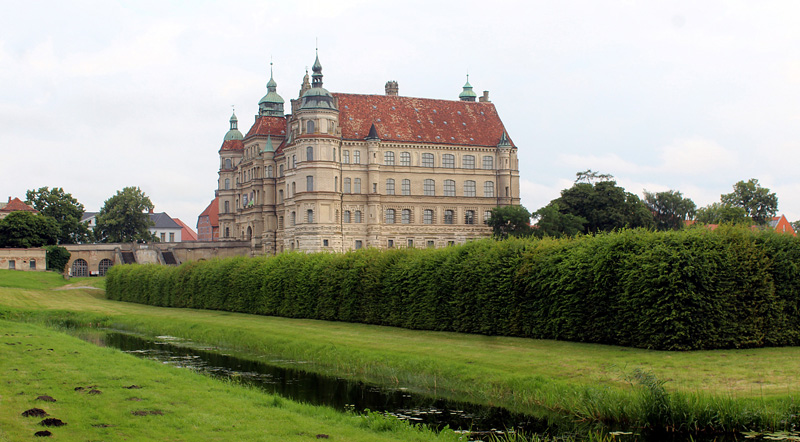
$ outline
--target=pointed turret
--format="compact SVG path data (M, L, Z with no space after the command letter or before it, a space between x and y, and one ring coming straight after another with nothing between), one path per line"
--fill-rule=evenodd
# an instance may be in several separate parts
M459 99L462 101L468 101L475 102L477 95L473 90L473 86L469 82L469 76L467 73L467 81L463 87L463 91L459 95Z
M334 103L332 95L327 90L323 88L323 80L322 67L317 53L316 59L312 67L312 81L311 88L304 93L303 92L301 109L336 109Z
M275 152L274 146L271 139L271 135L268 134L268 137L262 152L263 153Z
M277 88L277 83L274 81L272 67L272 63L270 63L270 79L267 85L268 92L259 102L259 115L264 116L275 116L282 117L284 114L284 99L276 92Z
M243 140L244 137L237 127L238 125L238 120L234 112L230 119L230 130L226 134L223 141L238 140Z
M302 97L306 91L308 91L311 87L309 80L309 76L307 67L306 66L306 71L303 80L299 94L299 98L303 98Z
M507 133L503 131L499 142L497 146L497 147L502 148L508 148L512 147L512 146L509 139L508 140Z
M373 123L365 140L380 140L375 124Z

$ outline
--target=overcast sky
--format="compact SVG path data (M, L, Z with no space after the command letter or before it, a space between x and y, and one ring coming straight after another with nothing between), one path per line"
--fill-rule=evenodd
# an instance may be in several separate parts
M198 216L215 195L219 152L233 104L243 133L252 125L258 101L265 94L271 59L279 93L286 101L297 96L306 67L312 65L317 38L326 88L333 92L382 94L386 80L398 80L400 95L456 100L468 74L477 94L487 89L512 139L518 147L523 205L534 212L572 185L577 171L589 169L613 175L631 193L677 189L701 206L715 202L738 181L756 178L779 196L779 211L792 221L800 219L800 2L792 1L460 1L456 2L327 0L323 1L20 1L0 0L0 198L24 197L27 189L62 186L93 212L124 186L141 186L157 208L195 227Z

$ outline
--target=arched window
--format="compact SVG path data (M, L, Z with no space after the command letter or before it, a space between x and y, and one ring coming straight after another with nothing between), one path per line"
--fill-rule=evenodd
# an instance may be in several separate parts
M358 150L354 150L353 153L353 163L356 164L360 164L360 151Z
M347 193L347 194L351 193L351 178L344 178L343 181L343 193Z
M444 180L444 196L455 196L455 181L453 180Z
M385 223L390 224L396 223L395 222L395 210L393 209L387 209L385 213Z
M345 210L343 216L343 223L350 223L351 221L351 211L347 210Z
M292 226L296 225L296 212L292 211L290 215L290 220Z
M283 202L284 198L284 193L283 189L279 189L278 194L278 202L281 203Z
M423 223L426 224L432 224L433 222L433 210L431 209L425 209L423 212Z
M232 163L230 158L226 158L225 161L225 169L230 170L228 169L232 169Z
M291 196L297 195L296 194L296 184L297 183L293 182L291 184Z
M454 213L453 210L445 210L444 215L444 223L447 224L453 224Z
M314 190L314 177L312 176L307 176L307 192L315 191Z
M354 216L354 222L357 223L361 223L362 221L362 213L360 210L356 210Z
M443 154L442 159L442 167L447 168L454 168L455 166L455 156L452 154Z
M483 156L482 167L484 169L493 169L493 157L491 156Z
M315 131L315 125L313 120L309 120L308 122L307 120L307 133L309 134L313 134Z
M98 267L98 271L100 276L105 276L109 268L111 268L113 264L111 260L109 259L102 259L99 264Z
M434 167L434 155L431 153L423 153L422 156L422 167Z
M493 197L495 196L494 191L494 182L492 181L486 181L484 184L484 197Z
M281 215L278 219L278 229L283 229L284 227L284 217L282 216Z
M483 221L484 223L488 223L491 217L491 212L490 210L486 210L485 212L484 210L484 216Z
M297 167L296 164L297 163L296 159L296 155L292 155L292 168L296 168Z
M77 259L73 262L72 269L72 277L89 277L88 268L88 263L83 259Z
M474 169L475 167L475 157L472 155L465 155L463 158L462 162L463 164L463 168L468 169Z
M312 209L308 209L307 212L307 222L309 223L313 223L314 221L314 213Z
M339 191L338 184L338 176L335 176L334 179L334 191L337 192Z
M467 180L464 184L464 196L467 197L475 197L476 195L476 182L471 180Z
M312 146L308 146L306 149L306 160L309 161L313 161L313 148Z
M284 176L284 166L282 163L279 167L279 176L282 177Z
M411 156L409 152L401 152L400 157L400 165L403 166L410 166L411 164Z
M226 238L230 237L230 231L228 227L226 227L225 230L225 236Z
M395 165L395 156L394 152L390 151L386 151L384 154L384 164L387 165Z
M273 166L271 165L270 164L267 168L267 176L268 178L272 178L273 176Z
M222 213L229 213L230 211L229 205L229 201L225 200L227 201L224 201L224 212Z
M465 224L474 224L475 221L474 216L474 211L470 210L466 210L468 211L465 211Z
M224 181L224 188L225 190L229 190L230 188L230 179L228 178L227 177Z
M361 192L361 179L359 178L355 178L353 188L354 186L353 193L358 194L362 193Z
M394 195L395 193L395 180L391 178L390 178L386 180L386 194L389 195Z
M343 150L343 154L342 163L347 164L351 163L350 162L350 151L348 150Z
M411 187L410 180L408 179L403 179L401 185L402 196L403 195L410 195L411 193L410 191Z
M424 182L424 188L423 186L424 195L429 196L435 196L435 181L432 179L425 179Z
M404 224L410 224L411 222L411 210L409 209L403 209L401 213L401 223Z

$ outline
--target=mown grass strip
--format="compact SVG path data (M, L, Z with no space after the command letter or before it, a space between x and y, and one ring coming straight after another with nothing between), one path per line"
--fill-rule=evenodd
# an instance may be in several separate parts
M7 440L30 440L37 431L49 431L60 441L110 440L229 441L238 440L289 441L333 440L346 441L454 441L459 439L452 431L438 434L378 416L358 416L335 412L329 408L303 405L245 387L223 382L124 354L114 350L97 347L61 333L35 325L0 320L0 368L4 380L0 385L0 438ZM40 424L45 419L57 419L67 425L46 427ZM49 416L34 412L39 416L23 417L23 412L38 408ZM54 402L36 398L49 396Z
M355 379L394 384L455 399L504 406L515 411L534 413L541 407L585 419L673 427L722 429L775 428L788 424L782 421L797 411L791 400L798 392L800 348L779 348L684 352L662 352L589 344L419 331L358 324L266 317L215 311L161 308L104 300L97 290L34 290L0 289L0 306L5 306L4 316L46 322L55 325L103 324L150 334L168 334L244 352L254 359L263 356L313 362L313 370ZM666 382L662 387L669 394L666 412L656 416L649 412L660 397L630 375L638 369Z

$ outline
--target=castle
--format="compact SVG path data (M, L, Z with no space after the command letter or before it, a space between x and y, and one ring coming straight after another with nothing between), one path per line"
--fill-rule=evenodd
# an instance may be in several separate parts
M291 113L284 113L284 101L271 74L266 94L259 102L255 121L245 136L238 129L238 121L234 113L220 150L218 195L220 241L249 241L254 253L273 254L288 250L340 252L365 247L443 247L492 234L484 222L493 207L520 204L517 148L509 137L486 91L480 100L467 79L458 101L404 97L399 95L397 81L386 82L385 95L331 93L323 87L322 67L318 55L312 67L311 84L306 71L298 98L290 101Z

